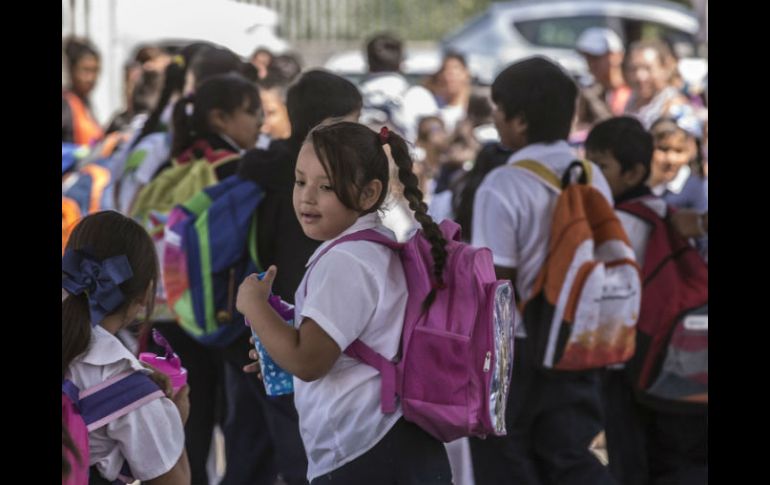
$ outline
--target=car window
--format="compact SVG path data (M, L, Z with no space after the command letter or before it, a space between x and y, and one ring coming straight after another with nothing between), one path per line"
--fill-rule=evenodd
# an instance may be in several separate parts
M614 27L607 16L577 16L573 17L552 18L522 21L515 21L512 26L529 42L535 45L543 47L574 48L578 37L585 30L591 27Z

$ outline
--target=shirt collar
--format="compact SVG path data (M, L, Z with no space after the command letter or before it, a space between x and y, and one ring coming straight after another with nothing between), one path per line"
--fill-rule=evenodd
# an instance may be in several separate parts
M314 263L321 253L330 245L339 239L345 236L359 231L381 227L382 224L379 216L377 212L372 213L361 216L348 228L336 237L321 244L311 256L306 264L307 267Z

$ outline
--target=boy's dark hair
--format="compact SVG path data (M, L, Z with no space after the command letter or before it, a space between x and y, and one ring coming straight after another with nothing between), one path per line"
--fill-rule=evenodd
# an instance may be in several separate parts
M609 118L595 125L588 135L585 144L586 151L599 152L609 151L618 162L621 168L621 174L631 169L636 165L642 165L646 171L641 183L645 182L649 174L654 148L653 137L636 118L625 116Z
M191 62L190 69L194 76L196 89L205 81L215 75L233 72L240 74L245 78L253 82L257 82L257 72L255 67L250 63L242 61L237 55L227 48L215 46L202 50L195 54Z
M361 211L358 203L361 190L373 180L380 180L383 189L377 202L364 213L371 213L377 211L385 200L389 183L389 162L379 135L363 124L342 121L321 125L310 132L307 141L311 143L341 203L352 210ZM427 206L423 201L423 195L418 187L418 180L412 169L413 164L406 141L394 132L389 132L388 142L393 160L398 168L398 177L404 187L404 195L428 239L431 243L434 262L434 275L440 286L443 282L443 271L447 258L446 243L438 226L427 213ZM430 294L425 304L430 305L432 298Z
M301 63L297 55L291 54L283 54L274 57L268 66L267 71L267 77L271 77L286 80L286 82L292 82L302 71Z
M103 261L113 256L125 255L131 267L133 276L118 286L125 300L112 314L124 313L132 303L142 299L149 287L151 297L145 314L150 315L153 308L155 291L158 275L158 262L153 242L146 230L135 221L115 211L101 211L84 217L74 229L67 243L65 250L87 249L95 261ZM89 347L91 332L91 321L88 296L85 292L78 295L70 295L62 303L62 379L72 361Z
M361 95L358 89L354 84L340 76L323 70L312 70L303 73L288 89L286 104L292 132L291 139L298 146L304 141L311 129L327 118L334 117L342 117L361 109L363 103Z
M372 37L367 43L366 50L369 72L399 72L401 64L403 60L403 44L401 40L395 36L389 33L381 33Z
M510 65L497 76L492 86L492 99L504 113L506 121L520 115L527 124L527 143L550 143L560 140L565 140L569 135L576 104L577 87L572 78L559 66L543 57L529 58Z
M174 107L173 118L174 129L173 134L171 156L176 158L197 139L212 133L209 124L208 114L213 110L219 109L226 113L232 113L246 104L246 110L250 112L256 112L262 107L257 86L237 73L229 73L216 75L205 80L198 88L195 93L179 100ZM192 115L187 113L192 107Z

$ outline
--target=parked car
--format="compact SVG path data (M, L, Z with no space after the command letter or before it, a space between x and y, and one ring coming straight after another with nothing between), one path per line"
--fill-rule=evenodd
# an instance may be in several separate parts
M657 37L668 39L681 59L696 56L699 23L695 13L682 5L666 1L646 0L524 0L494 3L485 11L442 39L441 45L444 50L454 50L465 54L472 72L482 82L491 83L498 72L514 61L534 55L544 55L557 61L577 77L586 76L588 71L584 59L574 49L578 36L589 27L602 26L612 28L627 45L642 38Z

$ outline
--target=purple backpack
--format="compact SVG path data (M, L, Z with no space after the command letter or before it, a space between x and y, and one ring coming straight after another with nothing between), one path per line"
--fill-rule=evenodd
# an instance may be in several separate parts
M448 442L467 436L505 435L505 410L513 363L514 299L510 281L496 279L491 252L488 248L475 248L460 241L460 225L446 219L439 226L446 241L447 260L444 272L444 287L437 288L435 299L427 310L423 311L423 302L434 287L430 241L419 231L405 243L399 243L372 229L364 230L343 237L326 247L321 256L340 243L363 240L383 244L400 253L408 289L408 297L401 343L401 359L396 363L391 362L357 339L345 350L346 354L378 369L382 377L381 408L386 415L396 411L396 395L400 398L404 417L443 442Z

